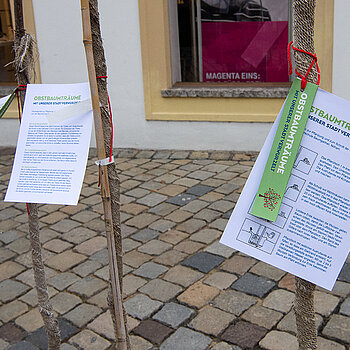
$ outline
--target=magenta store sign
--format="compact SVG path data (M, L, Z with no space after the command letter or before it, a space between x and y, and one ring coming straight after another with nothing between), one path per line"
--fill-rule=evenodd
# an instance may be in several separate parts
M288 35L288 21L269 21L267 22L202 22L202 46L203 68L203 81L208 82L289 82L288 71L287 53Z

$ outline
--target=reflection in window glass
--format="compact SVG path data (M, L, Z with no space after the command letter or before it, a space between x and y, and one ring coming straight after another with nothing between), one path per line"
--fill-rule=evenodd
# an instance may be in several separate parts
M6 65L14 60L13 45L13 31L10 11L9 0L0 0L0 68L0 85L11 85L15 83L15 75L13 65L11 64L7 66Z
M289 82L286 50L288 42L288 25L289 9L288 0L178 0L178 14L179 36L181 63L181 81L228 82Z

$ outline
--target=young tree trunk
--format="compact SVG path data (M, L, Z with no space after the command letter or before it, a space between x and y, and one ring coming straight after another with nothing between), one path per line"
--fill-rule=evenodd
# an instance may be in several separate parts
M43 261L39 236L39 227L38 208L37 204L32 203L28 205L28 216L30 240L32 249L32 257L34 276L37 292L39 309L44 322L46 331L48 338L48 350L59 350L60 346L60 333L57 321L53 313L49 298ZM34 42L31 36L25 32L24 25L22 0L14 0L15 30L15 39L14 43L15 59L15 66L17 79L19 85L25 85L30 83L34 67ZM23 107L25 91L21 91L21 106Z
M297 333L300 350L306 350L317 349L317 331L315 322L314 299L314 295L315 285L296 276L296 289L294 310L296 315ZM314 42L314 28L315 6L316 0L293 0L293 36L294 46L311 53L315 53ZM311 64L313 59L306 54L295 51L294 55L297 69L304 77ZM317 83L318 76L315 64L308 77L308 82Z
M116 282L111 274L108 302L110 309L117 341L116 346L118 350L131 349L126 325L126 314L121 301L122 289L123 268L122 259L122 240L120 226L120 190L119 179L114 162L107 165L107 177L105 180L109 197L108 207L111 217L106 226L110 228L107 233L107 238L113 246L109 246L109 252L113 251L114 256L110 256L110 266L112 261L117 270L114 276L118 275L118 281ZM97 136L101 131L103 142L101 146L97 145L98 151L103 147L105 155L110 154L112 141L111 116L109 110L109 103L108 99L106 78L107 74L107 69L100 29L98 6L98 0L81 0L83 16L84 46L86 50L89 69L90 86L96 87L98 91L99 110L102 126L102 130L96 131ZM91 80L98 76L97 85L91 84ZM93 57L90 57L89 50L92 50ZM91 35L89 32L88 24L91 28ZM105 222L106 220L106 207L104 204L105 210ZM89 9L89 15L86 10L86 5ZM90 22L85 24L88 17ZM91 39L92 48L89 47ZM103 178L101 184L103 187Z

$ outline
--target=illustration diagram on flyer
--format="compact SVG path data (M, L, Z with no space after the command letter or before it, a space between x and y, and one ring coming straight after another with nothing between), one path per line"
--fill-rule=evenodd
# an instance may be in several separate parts
M291 200L292 201L296 202L305 184L306 180L303 179L293 174L290 177L286 190L285 194L285 198L287 198Z
M245 219L242 227L236 239L251 246L255 248L263 251L269 254L272 253L277 243L280 233L276 232L276 231L249 219Z
M305 147L301 146L300 147L297 154L295 162L293 166L293 169L297 170L303 173L308 175L309 174L314 163L317 157L317 153Z

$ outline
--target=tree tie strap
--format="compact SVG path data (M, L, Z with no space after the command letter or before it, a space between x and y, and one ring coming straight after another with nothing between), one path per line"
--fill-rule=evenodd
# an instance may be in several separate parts
M311 53L302 49L296 48L296 47L292 45L294 41L291 41L288 46L288 55L289 71L289 75L293 74L292 73L292 67L291 52L291 48L296 51L303 53L312 57L313 59L304 77L301 73L297 72L297 68L295 68L295 72L301 79L301 89L304 90L307 84L307 78L314 64L316 64L317 71L318 75L317 82L316 84L319 85L320 81L320 72L316 54Z

